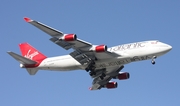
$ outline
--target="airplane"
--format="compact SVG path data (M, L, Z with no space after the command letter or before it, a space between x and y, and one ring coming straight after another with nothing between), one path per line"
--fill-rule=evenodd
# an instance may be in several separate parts
M84 70L88 72L91 78L93 78L92 87L88 88L91 90L100 90L101 88L105 88L110 89L117 88L118 86L117 82L111 80L113 79L124 80L131 78L128 72L121 72L125 65L130 63L135 62L146 60L151 60L151 64L155 64L155 59L160 56L164 55L172 49L172 46L169 45L158 40L151 40L125 44L120 45L108 48L107 45L94 45L78 38L76 34L66 34L42 23L31 19L25 16L24 20L34 26L51 36L50 41L67 50L71 49L75 50L68 55L59 56L55 57L48 57L43 54L36 49L28 43L23 43L19 44L22 55L17 54L11 51L6 52L20 63L20 67L26 69L30 75L35 75L38 70L44 70L65 71L80 70Z

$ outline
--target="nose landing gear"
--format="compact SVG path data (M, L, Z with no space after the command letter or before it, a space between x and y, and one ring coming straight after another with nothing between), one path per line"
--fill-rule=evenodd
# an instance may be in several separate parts
M154 66L155 63L155 59L158 57L154 56L153 57L151 62Z

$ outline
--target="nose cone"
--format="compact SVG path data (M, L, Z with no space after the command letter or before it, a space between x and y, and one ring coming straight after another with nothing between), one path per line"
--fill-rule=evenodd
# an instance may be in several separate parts
M167 44L163 43L163 45L161 45L161 50L165 53L169 52L172 48L173 47Z
M167 49L169 52L172 48L173 47L167 44Z
M164 45L166 45L165 48L168 53L172 48L173 47L167 44Z
M152 45L153 49L152 51L155 53L156 56L160 56L165 54L169 52L172 48L173 47L167 44L162 42L158 42L157 44L152 44L153 46Z

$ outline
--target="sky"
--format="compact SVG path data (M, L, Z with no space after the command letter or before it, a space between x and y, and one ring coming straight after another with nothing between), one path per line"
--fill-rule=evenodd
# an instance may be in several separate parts
M147 1L143 0L97 0L99 1L83 0L46 0L42 2L35 0L18 0L14 1L6 0L1 0L0 7L0 36L1 34L0 44L1 48L0 53L1 63L0 78L0 105L3 106L55 106L93 106L118 106L116 105L126 106L180 106L180 85L179 56L180 52L179 48L180 28L180 0L151 0ZM40 70L35 76L30 76L25 69L21 69L18 62L16 61L5 52L12 51L20 54L18 43L27 42L49 57L69 54L72 50L67 51L49 41L50 36L24 21L22 17L29 17L61 31L65 33L76 33L78 38L98 45L101 44L105 44L109 47L122 44L147 40L158 40L170 45L174 48L168 53L163 56L156 59L156 64L152 65L150 60L149 60L127 64L122 71L130 73L130 79L121 81L119 80L112 80L118 82L118 88L114 89L103 89L95 91L89 91L88 87L91 87L92 79L86 71L79 70L67 72L49 71Z

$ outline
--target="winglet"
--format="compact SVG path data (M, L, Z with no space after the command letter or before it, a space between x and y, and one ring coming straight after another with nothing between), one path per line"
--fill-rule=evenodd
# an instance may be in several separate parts
M26 17L24 17L24 20L27 22L31 22L32 20L30 18Z
M92 87L89 87L89 90L92 90Z

